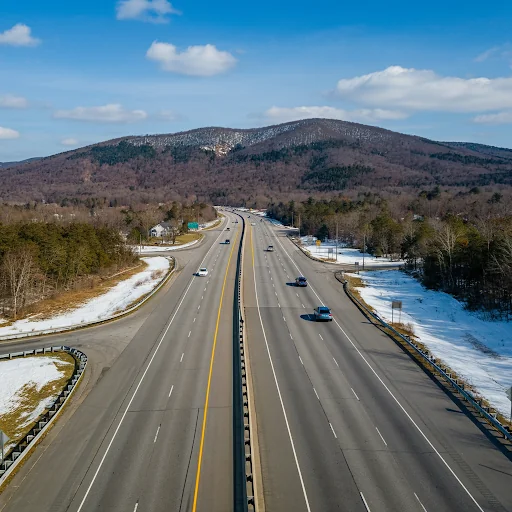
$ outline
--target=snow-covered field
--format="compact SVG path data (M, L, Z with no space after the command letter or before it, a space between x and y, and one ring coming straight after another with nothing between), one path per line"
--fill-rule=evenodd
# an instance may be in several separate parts
M132 246L134 252L142 254L150 254L156 252L165 252L172 251L189 247L197 244L200 240L194 240L184 244L169 246L164 245L160 246L141 246L143 247L136 246Z
M23 394L27 387L31 389L35 388L39 391L47 385L64 377L62 366L72 364L59 359L55 359L50 356L18 358L10 360L0 361L0 416L16 411L20 407L20 403L24 403ZM23 412L21 417L22 421L17 423L18 429L22 430L34 422L45 410L51 406L59 394L61 390L57 388L52 395L48 396L28 411ZM9 443L5 448L9 450Z
M359 273L366 286L358 289L365 302L374 308L378 315L387 321L391 321L391 300L400 300L404 303L400 322L412 324L416 336L425 345L435 357L440 359L466 381L483 397L506 417L510 417L511 404L505 392L512 384L512 323L487 321L479 314L466 311L461 303L447 294L426 289L415 279L400 271L384 271ZM397 323L397 310L394 314Z
M49 329L63 328L73 325L107 319L115 313L123 310L130 304L151 291L160 281L169 268L169 260L163 257L142 258L148 265L146 269L119 283L104 294L96 297L76 308L48 319L42 320L35 318L29 318L17 321L9 326L0 327L0 336L21 333L29 333L33 331L43 331Z
M354 264L358 261L361 269L363 264L363 253L357 249L349 248L338 245L337 261L333 260L336 258L336 244L333 242L322 242L321 246L317 247L315 243L316 238L312 237L301 237L303 248L309 252L312 256L323 259L333 258L332 263L345 264ZM381 257L377 258L365 252L364 257L364 264L374 267L377 266L383 267L390 266L404 265L405 261L392 261L388 258Z

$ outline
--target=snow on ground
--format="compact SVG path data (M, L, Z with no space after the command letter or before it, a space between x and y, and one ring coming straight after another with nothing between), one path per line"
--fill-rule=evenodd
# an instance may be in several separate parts
M298 228L291 226L286 226L280 221L273 219L269 218L268 220L274 225L278 227L281 227L292 230L294 229L298 230Z
M400 300L404 303L401 319L402 324L412 324L415 334L436 358L440 359L475 389L483 397L506 417L510 417L511 403L504 391L512 385L512 323L487 321L481 315L466 311L461 303L448 294L425 289L417 280L400 271L385 271L365 272L359 274L366 286L358 289L363 299L386 321L391 321L391 300ZM396 309L394 322L398 321Z
M336 258L336 244L332 241L322 242L321 246L317 247L315 243L316 238L312 237L301 237L302 247L306 250L313 256L321 259ZM332 263L345 264L354 264L358 261L361 268L363 264L363 253L359 250L338 245L338 251L337 260ZM370 254L364 253L364 264L372 267L377 266L383 267L390 266L404 265L405 261L392 261L388 258L381 257L377 258Z
M199 227L199 231L210 228L218 223L220 224L222 222L222 218L217 218L215 220L200 224Z
M9 326L0 327L0 336L21 333L29 333L33 331L43 331L49 329L62 328L83 323L107 319L115 313L126 309L128 305L150 292L160 281L169 268L169 260L164 257L142 258L149 265L146 269L119 283L104 294L94 298L74 309L46 320L28 319L18 320Z
M148 254L156 252L165 252L172 251L189 247L198 243L200 240L193 240L193 241L183 244L176 245L170 246L163 245L159 246L142 246L141 248L138 246L131 246L134 252L142 254Z
M22 393L26 386L35 386L37 390L41 390L46 385L59 379L63 376L63 372L56 366L54 358L41 356L42 357L34 357L18 358L10 360L0 361L0 416L14 411L19 408ZM61 390L56 390L55 394L50 396L43 400L28 414L24 415L24 422L18 427L27 427L43 414L42 413L52 405ZM73 363L67 363L59 359L58 362L60 366ZM6 445L6 450L10 447Z

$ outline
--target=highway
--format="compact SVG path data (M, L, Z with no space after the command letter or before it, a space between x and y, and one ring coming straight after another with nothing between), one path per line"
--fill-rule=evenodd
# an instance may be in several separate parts
M498 448L496 442L464 412L464 406L455 402L390 339L370 324L345 295L341 286L333 277L333 267L309 259L286 238L285 230L253 216L248 221L249 228L244 257L244 305L248 346L253 384L264 499L266 511L419 511L512 511L512 467L510 455ZM317 324L309 319L313 309L323 303L331 308L335 321ZM308 288L293 287L296 276L302 274L308 278ZM269 244L274 246L274 252L265 252Z
M227 220L219 228L206 232L206 241L192 250L176 253L179 271L169 284L135 314L121 320L70 334L0 345L1 353L55 344L67 344L84 350L90 357L91 363L78 396L57 424L0 496L0 512L65 511L75 512L190 511L208 511L229 512L233 508L232 424L232 306L237 249L243 223L233 224L234 215L227 214ZM193 275L201 265L210 269L207 278Z

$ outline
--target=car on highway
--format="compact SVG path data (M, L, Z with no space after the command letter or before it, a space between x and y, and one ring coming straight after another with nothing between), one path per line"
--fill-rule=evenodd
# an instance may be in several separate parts
M225 229L228 231L230 231L230 228L228 227Z
M314 309L313 315L315 321L332 321L333 319L331 312L329 308L325 306L318 306L318 307Z
M273 252L274 250L274 249L273 245L269 245L267 248L267 252Z
M251 225L254 226L255 226L255 222L252 222Z
M308 284L307 281L306 277L302 276L297 276L295 282L297 287L307 287Z
M201 276L203 277L208 275L208 271L207 268L203 268L205 267L201 268L197 271L197 276Z
M230 244L230 239L226 239L225 242L225 244Z

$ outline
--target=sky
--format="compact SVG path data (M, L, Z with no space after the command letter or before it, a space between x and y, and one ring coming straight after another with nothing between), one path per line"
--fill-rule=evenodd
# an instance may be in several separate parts
M512 5L511 1L435 0L420 2L368 0L361 2L283 0L258 2L162 0L2 0L0 6L0 162L49 155L121 136L177 132L205 126L249 128L311 117L326 117L369 124L437 140L474 142L512 148Z

